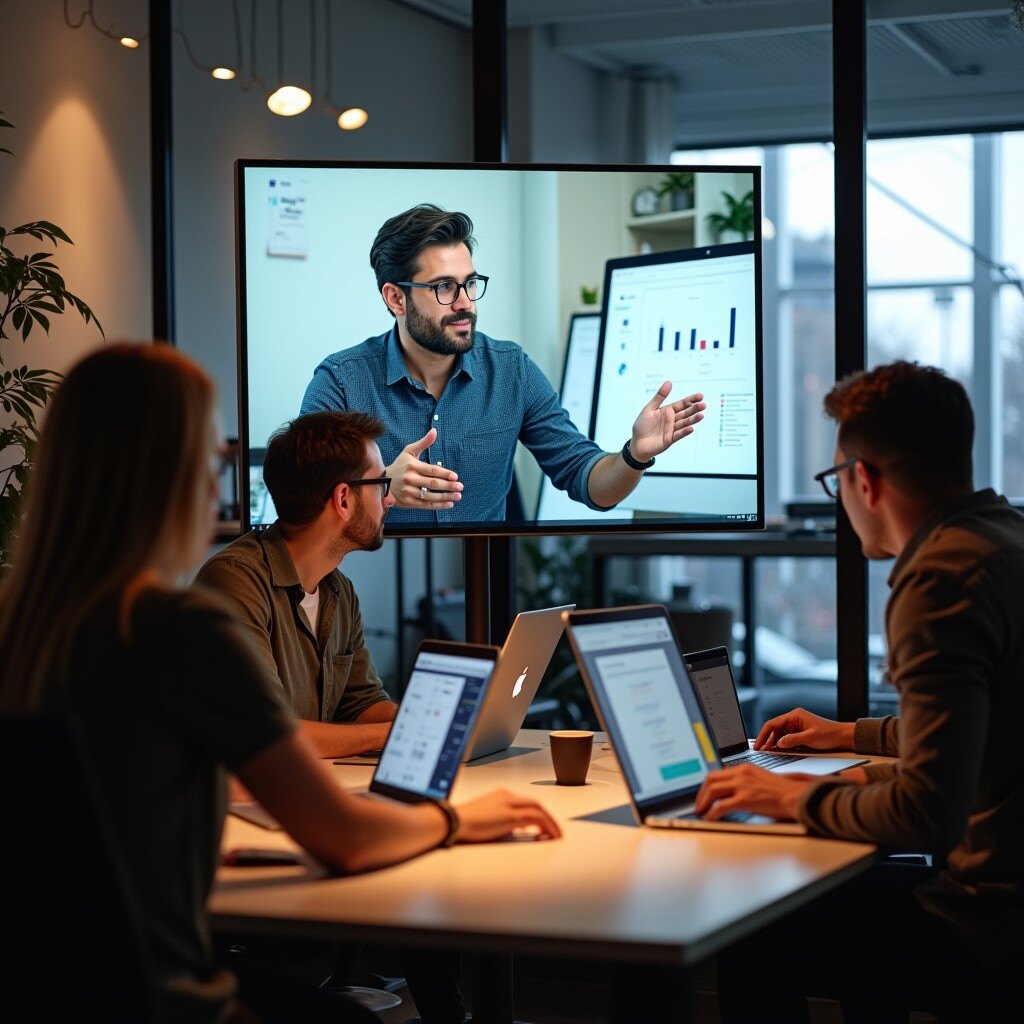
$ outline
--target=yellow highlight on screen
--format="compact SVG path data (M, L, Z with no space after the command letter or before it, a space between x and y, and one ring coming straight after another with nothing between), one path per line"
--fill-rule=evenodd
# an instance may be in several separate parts
M695 722L692 725L704 755L705 759L708 764L713 764L716 758L715 752L703 723Z

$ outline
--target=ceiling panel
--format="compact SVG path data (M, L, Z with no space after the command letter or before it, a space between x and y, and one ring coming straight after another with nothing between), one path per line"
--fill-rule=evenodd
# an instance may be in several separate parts
M678 82L679 136L695 129L694 112L700 109L706 125L729 122L739 141L745 133L800 131L805 123L809 134L828 133L831 123L831 6L825 0L508 0L511 26L548 26L544 39L562 56L603 72L657 74ZM1010 24L1010 3L1000 0L869 0L867 33L872 131L900 131L920 127L1024 123L1024 35ZM402 0L412 6L470 24L472 0Z

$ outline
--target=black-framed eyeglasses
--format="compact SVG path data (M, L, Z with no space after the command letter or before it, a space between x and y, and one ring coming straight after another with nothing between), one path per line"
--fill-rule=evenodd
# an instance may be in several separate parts
M385 475L378 478L372 478L347 481L341 481L351 487L374 485L378 485L381 490L381 496L386 498L389 494L391 483L391 478Z
M838 500L840 488L840 472L853 466L858 462L864 461L857 457L853 457L814 475L813 479L821 484L827 496ZM877 469L869 464L863 463L870 472L877 473Z
M464 291L469 301L476 301L484 295L490 277L482 275L473 275L464 282L460 283L452 279L445 279L440 281L427 283L402 281L394 282L397 286L432 290L439 304L450 305L457 301L460 292Z

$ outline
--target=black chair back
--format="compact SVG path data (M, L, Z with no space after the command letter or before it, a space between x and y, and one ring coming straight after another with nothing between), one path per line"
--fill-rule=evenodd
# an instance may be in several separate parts
M67 716L0 716L0 820L5 838L0 842L0 1020L7 1022L79 1022L154 1021L157 987L141 913L78 726Z

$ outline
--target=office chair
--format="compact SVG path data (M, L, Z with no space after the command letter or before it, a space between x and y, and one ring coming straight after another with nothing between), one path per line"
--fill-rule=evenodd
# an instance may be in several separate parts
M6 837L0 844L0 1019L21 1024L148 1021L155 1020L157 984L141 913L80 732L70 715L0 716L0 816Z

